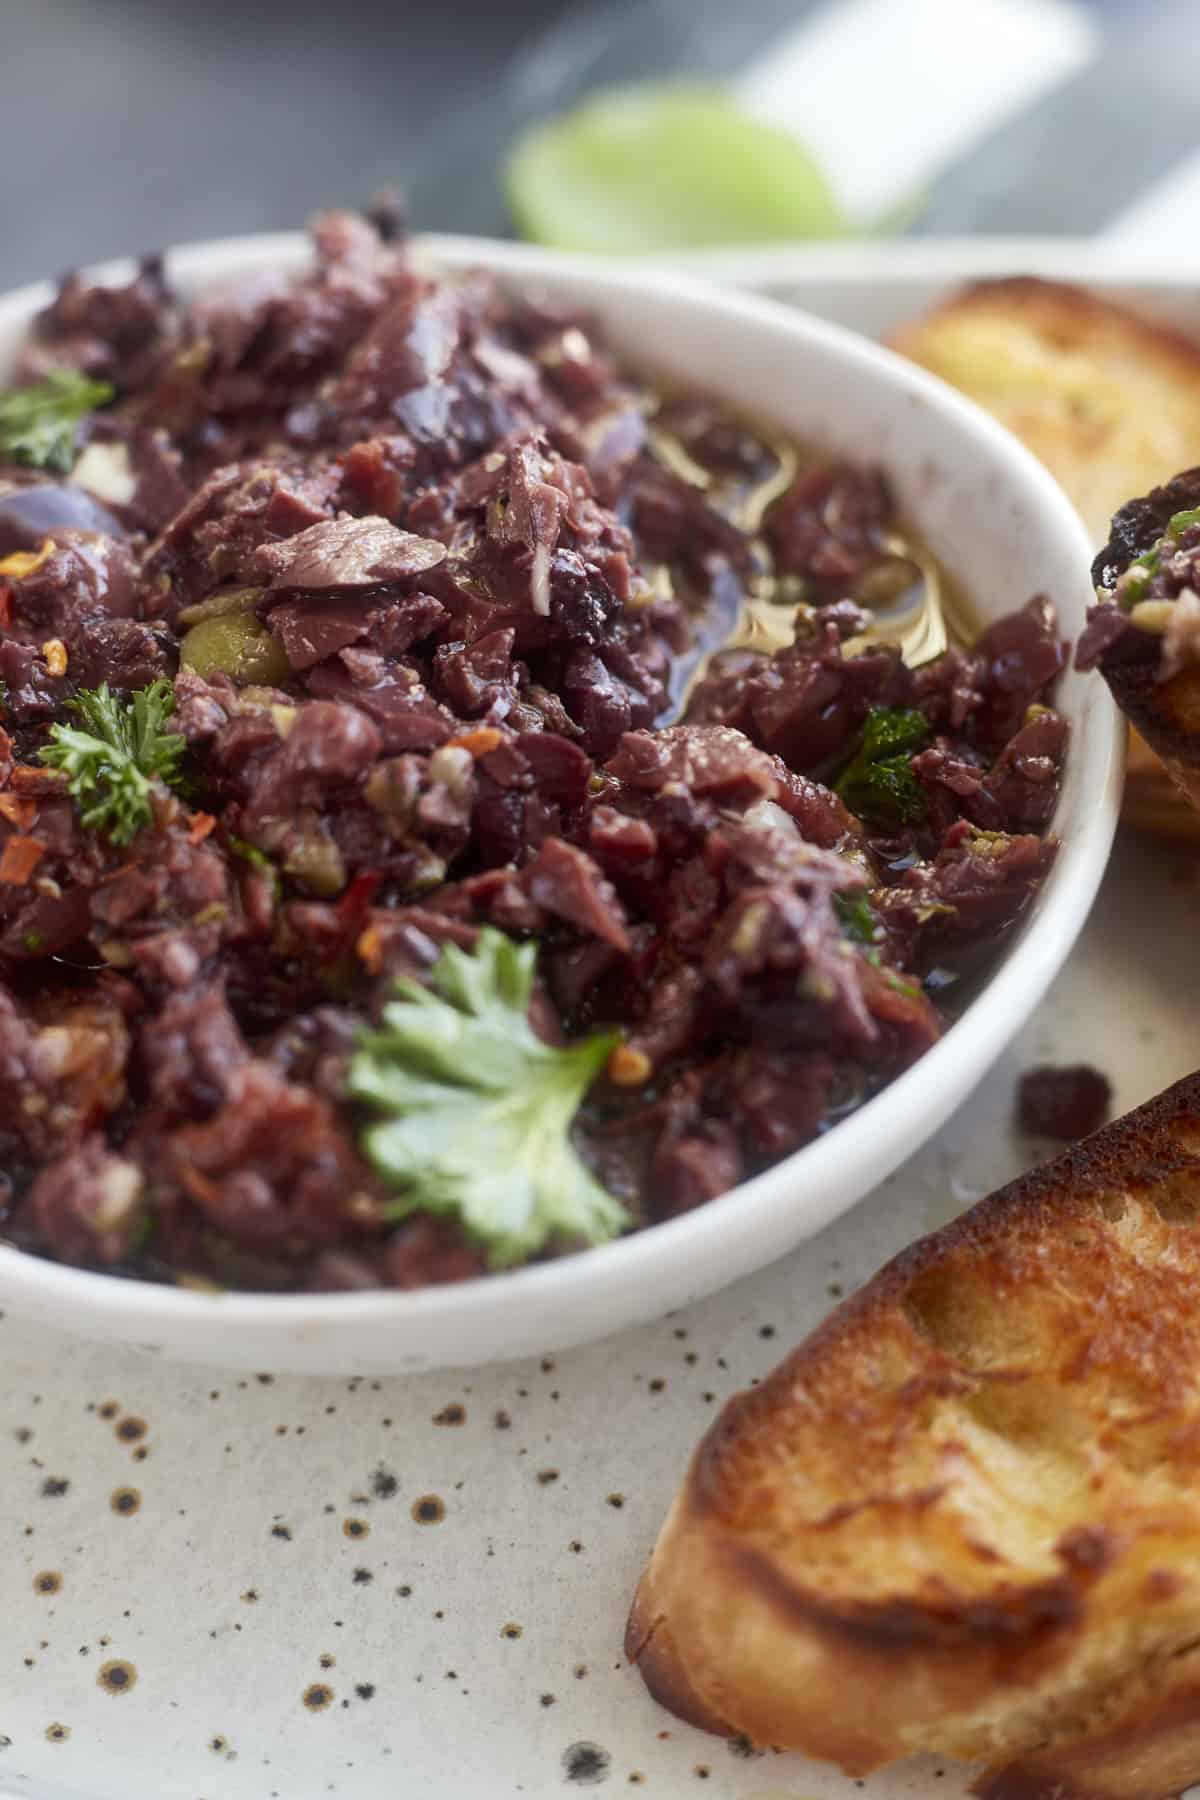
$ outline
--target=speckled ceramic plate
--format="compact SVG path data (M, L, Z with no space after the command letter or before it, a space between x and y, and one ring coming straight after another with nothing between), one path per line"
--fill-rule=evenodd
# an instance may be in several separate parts
M0 1321L0 1469L0 1794L15 1800L365 1800L564 1800L578 1789L692 1800L857 1800L857 1785L794 1756L754 1756L682 1725L656 1708L621 1657L621 1634L631 1589L694 1441L729 1392L755 1378L886 1257L1022 1166L1028 1151L1009 1134L1014 1079L1031 1060L1099 1060L1114 1079L1121 1109L1140 1102L1194 1065L1200 992L1193 947L1200 863L1124 844L1080 944L1034 1020L951 1123L866 1203L776 1267L655 1325L567 1354L474 1372L342 1381L180 1369L124 1349L97 1350L11 1318ZM963 1772L925 1761L870 1779L862 1800L908 1800L964 1793ZM1157 928L1148 939L1140 924L1152 906Z
M12 1317L0 1320L0 1795L5 1800L490 1800L567 1800L578 1791L707 1800L958 1800L967 1774L924 1759L857 1784L794 1756L754 1755L683 1726L654 1706L619 1652L631 1589L696 1438L729 1393L761 1375L836 1302L914 1236L938 1225L1031 1160L1009 1128L1015 1078L1031 1061L1098 1061L1114 1079L1118 1109L1135 1106L1196 1065L1200 983L1194 951L1200 860L1123 841L1078 945L1034 1017L952 1121L863 1204L776 1266L658 1323L580 1350L467 1373L347 1381L185 1370L125 1349L96 1349Z

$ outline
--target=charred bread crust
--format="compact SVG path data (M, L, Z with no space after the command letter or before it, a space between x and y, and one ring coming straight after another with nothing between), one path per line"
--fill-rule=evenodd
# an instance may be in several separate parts
M1186 1656L1187 1671L1164 1698L1141 1717L1083 1739L1019 1759L999 1769L985 1771L970 1788L982 1800L1064 1800L1161 1800L1164 1795L1175 1795L1195 1781L1200 1759L1200 1657Z
M657 1698L703 1728L835 1760L853 1775L922 1749L987 1762L987 1800L1034 1800L1052 1794L1156 1800L1181 1785L1111 1787L1101 1779L1101 1743L1133 1769L1186 1764L1186 1780L1200 1777L1200 1729L1184 1742L1176 1717L1184 1680L1200 1717L1200 1682L1186 1650L1200 1638L1200 1182L1200 1074L985 1200L950 1226L904 1251L755 1389L733 1397L701 1443L638 1590L626 1645Z
M1194 336L1075 284L1027 274L984 278L970 283L915 322L894 334L894 341L904 341L945 317L984 311L993 315L1000 312L1029 323L1064 350L1099 334L1118 339L1128 353L1140 349L1143 356L1153 354L1183 380L1194 382L1200 372L1200 346Z
M1002 420L1050 469L1075 504L1097 544L1107 535L1113 512L1129 494L1143 492L1186 465L1200 442L1200 346L1191 338L1085 289L1027 276L976 283L891 334L892 346L964 391Z
M1125 363L1154 369L1192 391L1200 379L1200 346L1194 337L1079 286L1032 275L1017 274L973 281L916 319L893 331L888 341L895 348L917 360L938 347L938 329L947 322L981 317L1005 319L1026 326L1052 349L1090 352L1099 357L1108 346L1118 349Z
M674 1715L690 1724L715 1735L729 1737L737 1734L729 1724L712 1712L690 1684L684 1665L676 1650L668 1623L654 1616L651 1593L644 1578L639 1584L626 1626L624 1649L629 1662L636 1663L652 1697Z

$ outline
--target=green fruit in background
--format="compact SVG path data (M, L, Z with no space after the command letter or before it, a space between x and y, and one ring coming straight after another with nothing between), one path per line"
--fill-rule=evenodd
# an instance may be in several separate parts
M749 117L719 86L670 84L621 87L600 92L572 112L531 130L516 145L506 171L506 194L521 235L541 243L572 250L639 253L842 236L848 230L825 176L810 152L791 133Z

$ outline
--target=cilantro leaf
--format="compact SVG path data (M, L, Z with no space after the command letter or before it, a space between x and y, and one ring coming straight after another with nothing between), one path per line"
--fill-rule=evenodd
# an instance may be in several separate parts
M54 369L35 385L0 393L0 455L25 464L62 473L69 473L74 457L75 431L82 417L112 400L114 391L110 384L94 381L71 369Z
M363 1132L365 1153L399 1194L390 1211L398 1219L420 1208L457 1218L472 1238L485 1247L494 1268L523 1262L556 1240L601 1244L631 1223L623 1207L598 1184L576 1154L568 1135L574 1113L618 1041L617 1034L599 1034L561 1049L543 1042L533 1031L527 1018L537 950L485 927L472 953L447 944L431 974L432 990L408 979L399 980L379 1031L365 1033L348 1071L347 1092L383 1115Z
M910 765L910 757L927 743L930 729L924 715L917 709L874 707L868 715L859 747L836 781L835 789L851 810L870 823L892 828L919 822L925 815L925 798Z
M174 709L174 693L170 681L159 679L124 701L110 692L107 682L94 690L81 690L69 707L82 722L82 728L57 722L50 729L51 742L40 751L41 761L68 774L70 792L80 806L81 822L88 828L104 832L115 844L125 845L152 820L150 797L155 779L172 786L181 785L185 740L163 726Z

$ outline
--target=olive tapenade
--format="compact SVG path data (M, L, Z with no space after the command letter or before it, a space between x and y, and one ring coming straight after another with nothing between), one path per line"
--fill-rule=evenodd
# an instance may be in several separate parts
M930 565L902 536L882 474L785 445L704 395L662 395L618 366L586 316L537 294L507 295L484 275L434 279L367 220L340 213L315 222L313 268L293 281L265 272L183 304L156 258L117 288L71 276L32 325L0 407L0 1234L29 1251L152 1279L273 1290L418 1288L593 1244L698 1206L843 1119L939 1038L955 973L1012 927L1046 873L1066 725L1051 703L1064 658L1050 607L1040 598L916 668L871 634L867 603L889 603ZM789 623L780 647L762 646L748 626L768 608Z

